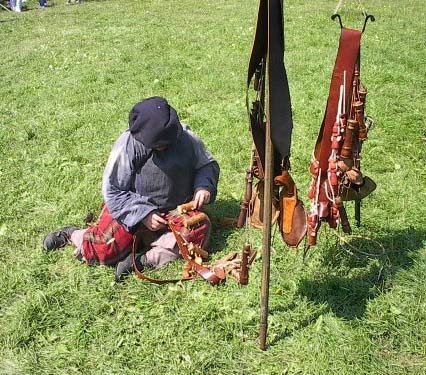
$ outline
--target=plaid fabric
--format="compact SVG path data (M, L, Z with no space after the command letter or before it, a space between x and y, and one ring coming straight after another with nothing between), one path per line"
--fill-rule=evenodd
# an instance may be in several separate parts
M83 237L83 252L87 262L92 265L98 264L107 265L114 265L130 253L133 239L133 235L125 230L117 221L113 219L105 204L103 206L99 219L96 225L88 228Z

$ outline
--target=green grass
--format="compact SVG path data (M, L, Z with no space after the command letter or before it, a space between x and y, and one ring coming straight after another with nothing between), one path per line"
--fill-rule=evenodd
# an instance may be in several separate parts
M337 241L336 233L323 226L318 244L303 263L301 250L288 249L275 234L271 274L268 350L262 353L258 347L261 260L254 263L248 287L239 287L232 279L216 287L200 282L161 286L143 284L134 277L115 285L111 267L86 267L72 258L70 248L47 255L40 250L45 233L62 225L82 225L87 212L97 212L101 203L100 187L103 168L114 140L126 127L130 107L144 96L165 95L183 119L202 137L222 167L217 203L207 208L214 221L213 260L241 247L247 233L218 227L215 218L237 216L251 144L245 109L245 74L254 33L257 5L255 0L218 1L162 0L140 1L88 1L80 5L64 6L65 0L39 12L36 1L29 0L29 10L18 14L0 11L1 40L0 123L0 374L422 374L426 373L426 197L424 100L426 93L424 1L363 1L377 22L368 24L363 40L361 77L370 91L366 109L378 122L363 150L363 170L378 183L377 191L363 202L363 223L345 243ZM329 20L337 2L329 0L307 1L285 1L286 62L294 113L292 172L304 200L309 186L309 161L323 114L339 36L338 23ZM363 27L357 1L345 1L341 12L345 26L357 28ZM251 233L255 247L261 244L261 232L255 230ZM358 250L382 255L364 257ZM353 221L352 206L348 204L349 218Z

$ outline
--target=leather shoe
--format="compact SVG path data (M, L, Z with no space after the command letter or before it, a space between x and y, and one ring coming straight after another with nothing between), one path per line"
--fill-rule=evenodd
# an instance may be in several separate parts
M80 228L72 226L68 226L59 229L56 231L49 233L45 238L43 242L43 247L46 251L50 251L64 247L71 242L71 235L74 231Z

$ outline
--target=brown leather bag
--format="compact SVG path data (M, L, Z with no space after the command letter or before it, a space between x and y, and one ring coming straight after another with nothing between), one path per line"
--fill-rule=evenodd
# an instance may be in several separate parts
M250 217L249 215L250 224L255 227L261 229L263 228L263 215L264 193L264 180L259 180L257 184L254 186L250 203ZM280 212L279 211L279 202L277 197L274 197L272 201L272 225L278 220Z
M307 216L302 202L298 197L297 192L297 188L293 180L288 171L284 170L280 176L275 177L274 181L275 185L281 186L281 190L279 198L280 209L279 226L281 234L285 243L291 247L297 247L306 235L307 229Z

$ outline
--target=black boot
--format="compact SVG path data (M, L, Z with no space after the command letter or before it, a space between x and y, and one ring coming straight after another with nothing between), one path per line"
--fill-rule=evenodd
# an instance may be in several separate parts
M122 281L125 276L133 272L134 268L133 261L133 256L131 252L128 256L117 264L115 272L115 278L116 282L118 282ZM146 267L146 259L145 255L140 254L136 254L136 257L135 257L137 269L141 272L143 272L145 267Z
M45 238L43 242L43 247L46 251L50 251L64 247L71 242L71 234L76 230L81 229L76 227L71 226L67 226L59 229L56 231L49 233Z

